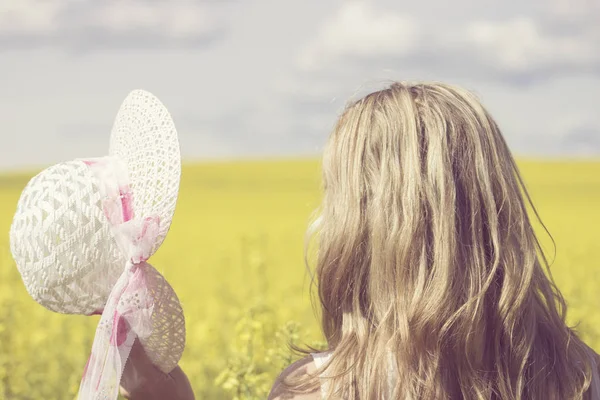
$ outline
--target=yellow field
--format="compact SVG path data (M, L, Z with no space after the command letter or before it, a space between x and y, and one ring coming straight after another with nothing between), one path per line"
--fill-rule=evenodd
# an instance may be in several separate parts
M166 242L150 262L165 275L180 297L186 314L188 342L181 364L190 378L198 399L264 399L277 372L293 359L286 347L287 341L318 343L320 336L308 294L308 281L303 262L304 231L311 211L319 204L319 163L311 161L279 161L212 164L185 167L176 217ZM29 297L11 260L8 245L8 231L17 200L27 177L0 177L0 399L72 399L76 394L81 373L89 352L97 318L59 315L46 310ZM548 238L539 230L553 262L553 274L570 304L569 315L571 323L580 322L579 330L586 341L600 351L600 301L597 296L600 283L600 163L569 162L559 163L523 162L521 166L530 191L541 215L557 244L555 259Z

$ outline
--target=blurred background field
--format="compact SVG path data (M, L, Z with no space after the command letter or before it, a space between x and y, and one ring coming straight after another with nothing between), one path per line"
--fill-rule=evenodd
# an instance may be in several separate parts
M198 164L184 167L180 197L172 229L160 251L150 260L167 278L178 293L186 313L187 345L181 364L188 374L198 399L265 399L276 374L294 358L287 343L322 345L320 331L309 299L309 278L303 262L304 232L311 213L318 205L320 198L320 174L318 161L313 160L271 161ZM29 297L12 262L8 245L8 230L18 197L29 175L4 175L0 180L0 399L72 399L76 394L83 367L88 356L97 318L54 314L38 305ZM577 324L584 340L600 351L600 302L597 295L600 284L600 162L521 161L520 165L538 210L556 242L556 258L549 237L540 229L540 236L553 263L552 269L557 282L569 302L569 322Z

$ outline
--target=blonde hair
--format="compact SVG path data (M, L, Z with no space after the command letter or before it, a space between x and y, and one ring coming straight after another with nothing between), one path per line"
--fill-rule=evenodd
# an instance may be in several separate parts
M333 358L319 373L328 376L329 397L353 400L378 399L542 399L546 400L589 399L593 363L591 351L565 323L566 304L553 280L527 212L528 204L537 216L515 162L496 123L474 95L458 87L437 83L394 83L387 88L370 94L346 107L330 137L323 159L324 199L314 227L318 245L316 276L322 312L322 326ZM286 382L295 391L313 390L319 385L318 376L306 376Z

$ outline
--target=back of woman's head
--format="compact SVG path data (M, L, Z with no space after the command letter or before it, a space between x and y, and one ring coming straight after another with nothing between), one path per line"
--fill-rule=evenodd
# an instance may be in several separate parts
M585 398L593 370L588 349L564 323L565 302L547 274L547 265L527 213L528 196L512 156L496 123L473 94L456 87L434 83L418 84L396 83L350 104L340 118L328 142L323 161L324 199L316 227L319 246L316 273L323 315L323 329L333 355L327 374L333 376L330 387L338 390L334 397L348 399L380 399L390 396L401 399L530 399L559 400Z

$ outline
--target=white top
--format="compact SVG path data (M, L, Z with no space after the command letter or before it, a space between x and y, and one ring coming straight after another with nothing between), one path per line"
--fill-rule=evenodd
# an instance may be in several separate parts
M312 353L311 355L317 369L321 368L324 365L330 360L332 354L331 350L327 352L317 353ZM326 399L326 394L329 388L329 380L325 378L325 377L322 373L320 376L322 399ZM391 368L388 377L388 385L391 391L394 386L393 382L395 374L394 368ZM388 353L389 357L389 361L390 365L394 365L392 357L392 353ZM388 396L391 397L391 392Z
M315 364L316 368L319 369L329 361L331 357L331 352L324 352L322 353L312 353L311 355ZM328 388L328 380L324 379L322 374L320 377L322 398L326 400L326 395Z
M596 362L596 358L592 355L592 364L593 372L591 386L590 388L592 396L590 397L594 400L600 400L600 377L598 373L598 366ZM324 365L330 360L332 352L324 352L322 353L312 353L311 355L317 369L321 368ZM329 381L326 378L325 380L323 375L320 375L322 399L326 399L326 395L328 388ZM390 374L390 379L392 379L392 374Z

